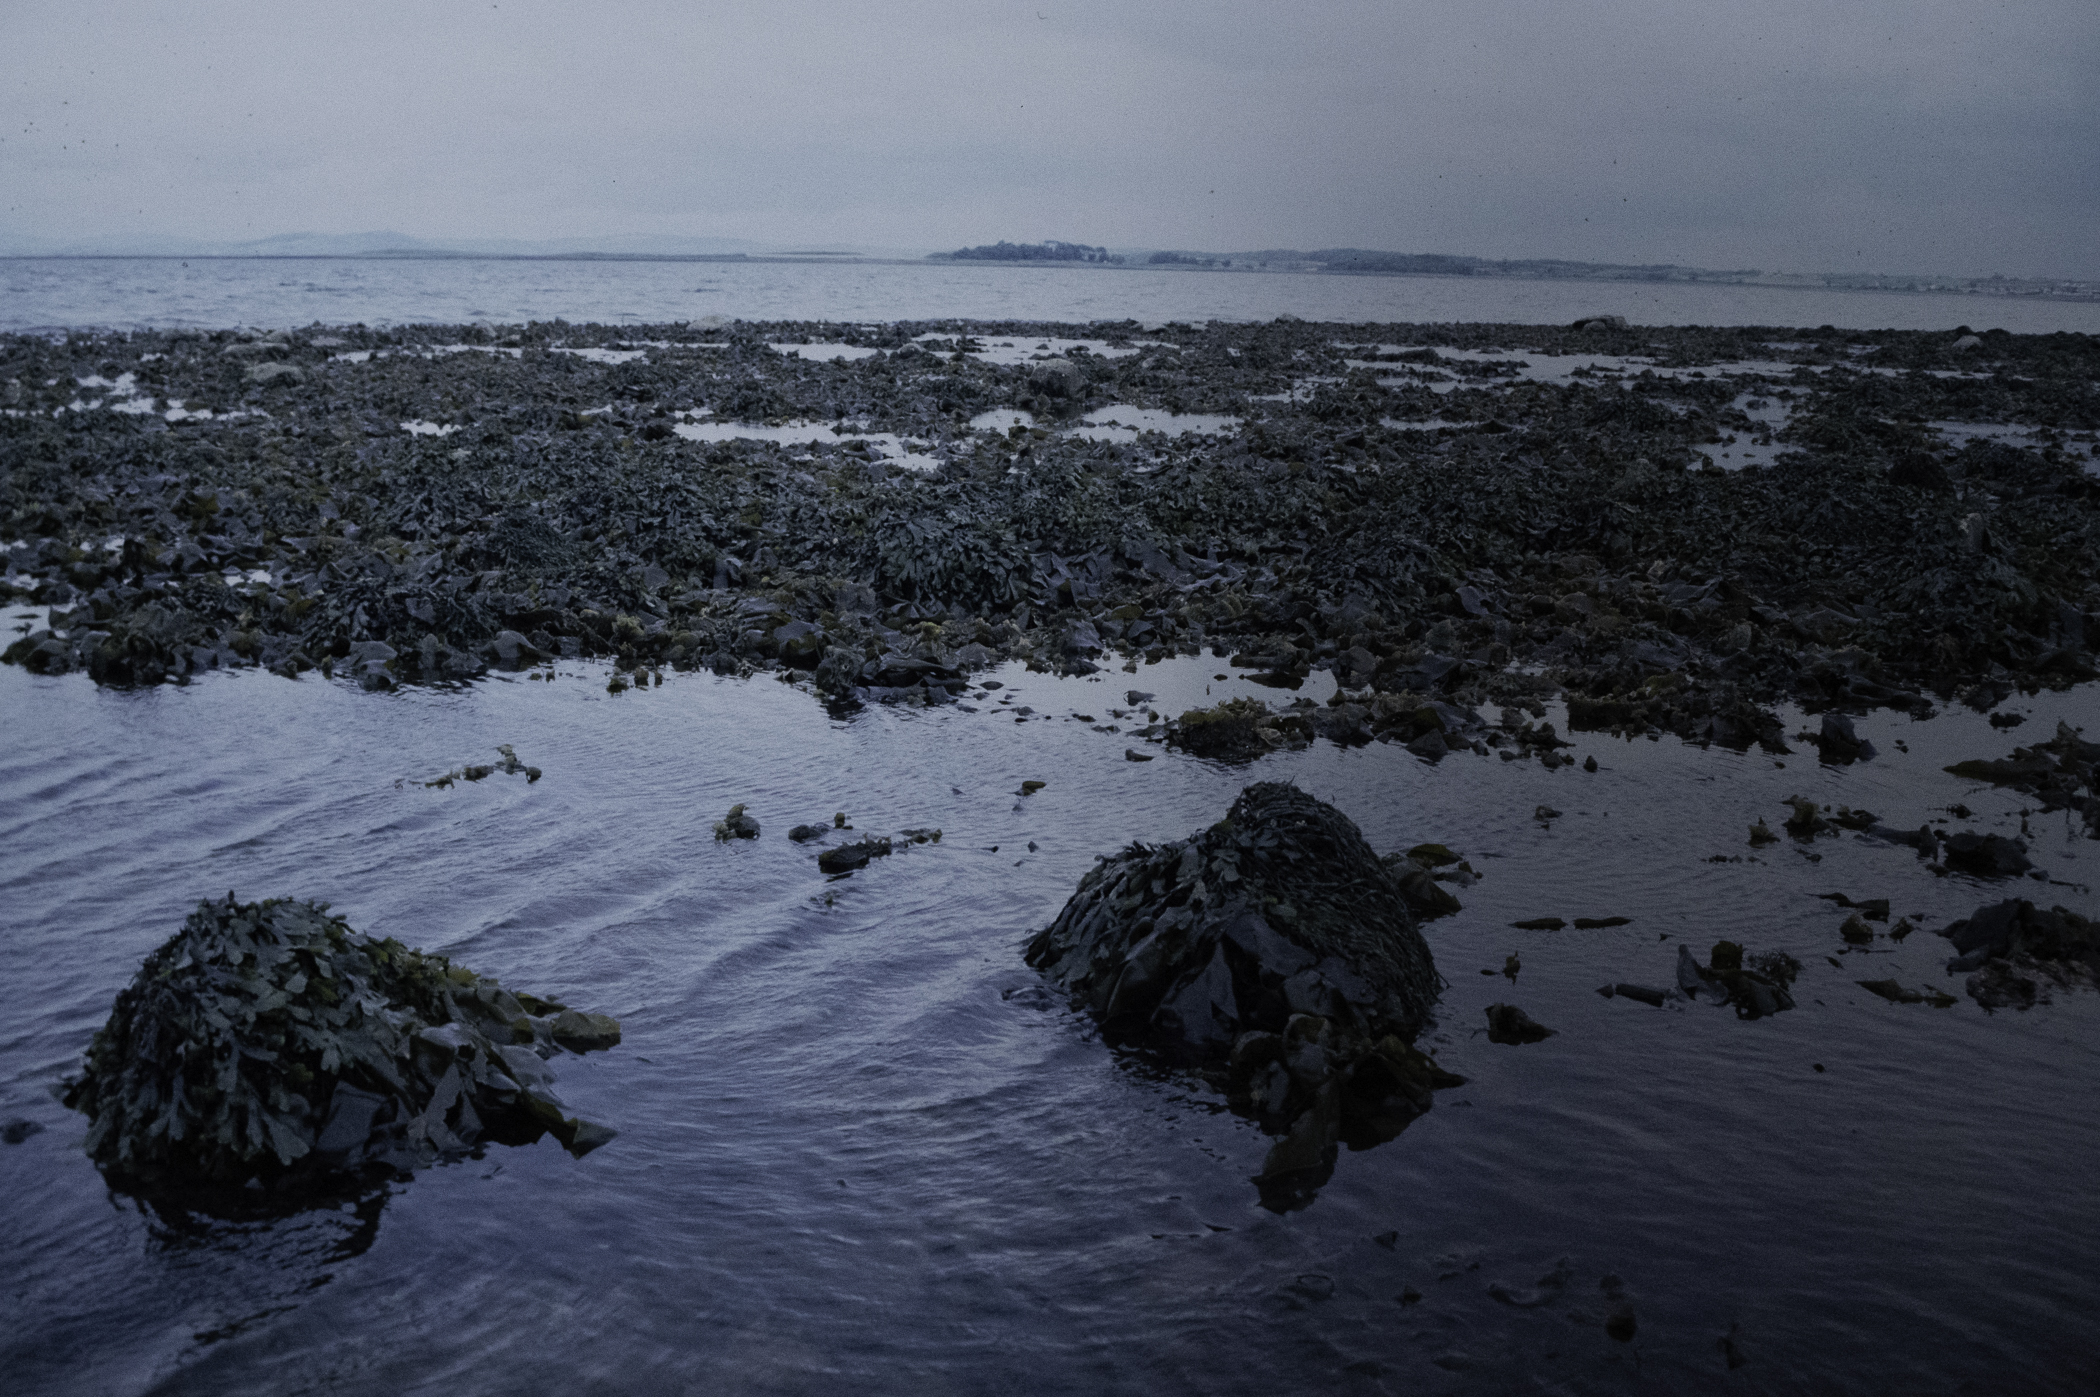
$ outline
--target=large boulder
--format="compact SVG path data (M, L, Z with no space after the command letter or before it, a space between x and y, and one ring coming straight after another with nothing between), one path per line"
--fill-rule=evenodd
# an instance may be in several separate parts
M1084 371L1069 359L1051 358L1034 362L1029 369L1028 377L1031 385L1039 392L1058 398L1077 397L1084 392L1087 380Z
M550 1133L578 1157L613 1137L612 1131L567 1116L544 1063L560 1050L587 1051L619 1042L616 1021L504 988L444 958L356 932L320 904L282 899L242 905L229 896L200 904L177 934L150 955L89 1047L84 1072L67 1086L65 1102L91 1117L85 1148L113 1182L134 1192L178 1194L200 1203L298 1199L469 1153L482 1142L527 1143Z
M1428 1023L1441 982L1397 880L1343 813L1286 783L1260 783L1244 789L1223 821L1187 839L1158 846L1135 844L1090 870L1055 921L1028 945L1026 959L1100 1021L1109 1037L1157 1050L1223 1086L1233 1106L1281 1136L1257 1178L1271 1207L1302 1206L1331 1170L1337 1143L1365 1146L1390 1138L1429 1106L1431 1088L1458 1083L1411 1044Z

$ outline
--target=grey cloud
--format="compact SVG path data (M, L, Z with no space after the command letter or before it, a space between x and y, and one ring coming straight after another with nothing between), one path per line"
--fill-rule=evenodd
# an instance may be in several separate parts
M1791 269L2100 275L2092 151L2100 146L2100 12L2086 0L1987 7L1938 3L1596 4L915 4L486 4L68 6L34 0L0 20L19 80L0 93L0 235L16 241L104 236L229 238L384 227L442 237L701 236L933 248L1003 237L1218 249L1329 245Z

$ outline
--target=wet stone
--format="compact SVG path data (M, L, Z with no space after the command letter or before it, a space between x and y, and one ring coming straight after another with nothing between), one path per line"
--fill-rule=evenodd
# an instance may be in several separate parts
M873 858L889 856L892 851L891 842L886 836L855 841L822 851L817 860L820 871L833 875L849 873L866 867Z
M1789 988L1800 972L1799 962L1783 951L1750 956L1739 943L1716 941L1705 965L1701 965L1688 945L1678 944L1676 968L1677 988L1688 998L1733 1006L1739 1019L1758 1019L1796 1007Z
M1515 1005L1496 1003L1485 1010L1488 1024L1487 1035L1490 1042L1511 1045L1538 1043L1556 1032L1537 1023Z
M716 822L713 835L719 843L735 839L757 839L762 831L759 822L746 813L746 805L739 803L731 808L722 820Z
M1340 1143L1374 1144L1395 1135L1430 1105L1430 1091L1457 1081L1411 1044L1427 1021L1438 987L1435 968L1395 877L1341 812L1290 786L1266 782L1245 789L1223 821L1187 839L1156 846L1135 844L1091 869L1053 923L1028 944L1027 960L1101 1023L1107 1035L1194 1070L1225 1092L1230 1105L1278 1137L1257 1177L1265 1205L1281 1210L1305 1205L1330 1172Z
M1600 988L1598 992L1606 997L1620 997L1632 999L1656 1007L1662 1007L1668 998L1668 991L1626 982L1620 982Z
M149 956L90 1045L83 1072L66 1086L64 1101L90 1118L85 1149L115 1185L133 1192L177 1196L208 1210L236 1206L244 1199L298 1200L469 1153L485 1142L527 1143L549 1133L579 1157L613 1134L564 1113L545 1062L562 1050L591 1051L619 1043L618 1022L505 988L437 956L355 931L320 904L281 900L243 904L230 897L200 904L177 934Z
M1942 931L1959 954L1946 962L1948 974L1967 974L1966 991L1985 1008L2026 1008L2049 1001L2052 991L2100 987L2100 923L2060 906L2044 909L2023 898L1987 905Z

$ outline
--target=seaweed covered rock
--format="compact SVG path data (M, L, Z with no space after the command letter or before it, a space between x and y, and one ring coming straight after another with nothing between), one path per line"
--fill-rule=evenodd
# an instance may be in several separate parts
M240 1198L296 1198L466 1154L485 1141L520 1145L550 1134L578 1157L613 1137L613 1131L566 1115L544 1061L561 1049L584 1052L619 1042L617 1021L504 988L438 956L356 932L322 904L284 899L242 904L232 896L199 904L179 932L149 956L89 1048L83 1073L68 1085L64 1100L91 1118L85 1148L112 1181L134 1191Z
M1480 876L1468 862L1442 844L1425 842L1406 851L1388 855L1382 860L1394 877L1411 911L1419 919L1425 921L1462 911L1460 900L1442 885L1444 880L1462 880L1462 885L1468 886ZM1437 872L1455 864L1451 872Z
M1740 1019L1758 1019L1796 1007L1789 988L1800 972L1800 963L1784 951L1748 956L1740 944L1724 940L1715 942L1706 965L1701 967L1689 946L1679 943L1676 972L1679 989L1691 999L1705 998L1715 1003L1732 1005Z
M2012 1007L2022 1009L2048 1002L2050 988L2100 987L2100 923L2058 906L2044 911L2026 899L2013 899L1980 908L1968 918L1953 923L1942 932L1960 954L1947 962L1948 974L1969 972L1965 987L1972 998L1987 1008Z
M1299 1207L1328 1176L1339 1142L1362 1148L1391 1138L1429 1106L1431 1089L1459 1083L1411 1044L1428 1021L1441 982L1398 882L1343 813L1286 783L1260 783L1244 789L1224 820L1191 838L1157 846L1134 844L1089 872L1053 923L1030 942L1026 959L1098 1018L1109 1036L1155 1049L1223 1086L1233 1106L1281 1136L1257 1177L1266 1204Z
M1197 756L1244 761L1261 755L1276 745L1273 715L1266 704L1255 698L1242 698L1184 712L1170 728L1169 742ZM1266 725L1272 731L1266 740L1261 732Z
M717 842L726 842L732 839L757 839L761 831L760 823L748 814L746 804L740 803L731 807L723 819L715 823L713 832Z

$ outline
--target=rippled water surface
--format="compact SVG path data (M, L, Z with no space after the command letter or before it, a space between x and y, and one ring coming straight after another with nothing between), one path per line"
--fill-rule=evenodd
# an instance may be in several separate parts
M1966 799L1980 828L2018 829L2018 798L1962 784L1939 768L2100 710L2093 688L2013 703L2035 721L2008 735L1970 714L1862 721L1884 755L1856 767L1581 737L1598 773L1457 755L1431 766L1392 746L1310 748L1234 769L1167 753L1138 764L1110 712L1138 684L1168 709L1242 690L1190 660L1080 682L1005 670L1009 688L953 710L875 710L840 719L778 680L689 676L614 697L598 672L387 696L249 672L132 694L0 668L0 1112L47 1128L0 1151L0 1365L13 1392L329 1392L2065 1392L2090 1384L2095 1318L2100 999L2074 996L2023 1014L1885 1004L1854 980L1942 984L1947 945L1929 932L1839 958L1842 912L1813 893L1887 898L1931 928L2015 892L2095 911L2086 888L1934 877L1910 852L1850 836L1749 854L1745 827L1795 793L1872 809L1899 826ZM250 1226L179 1227L107 1192L80 1148L85 1125L49 1097L140 962L204 895L326 898L357 928L443 951L482 972L623 1020L619 1049L557 1064L570 1107L621 1134L582 1162L545 1143L426 1172L365 1208ZM1249 1182L1265 1140L1199 1089L1109 1053L1080 1017L1002 994L1037 983L1019 954L1099 853L1208 825L1256 777L1287 777L1345 809L1380 850L1441 839L1487 874L1427 936L1450 985L1428 1044L1469 1079L1391 1144L1349 1155L1307 1211L1266 1213ZM1592 993L1609 980L1669 984L1677 944L1724 937L1800 957L1799 1009L1752 1023L1705 1004L1647 1005ZM784 831L838 810L865 833L938 825L945 835L830 883ZM2100 848L2035 815L2036 858L2062 884L2100 874ZM547 773L433 790L412 785L503 743ZM1482 1007L1512 1001L1559 1033L1526 1048L1486 1043ZM1620 1277L1640 1319L1632 1344L1604 1336L1604 1276ZM710 824L737 801L764 823L758 842L717 845ZM1514 919L1629 915L1609 931L1516 932Z
M1269 320L1284 313L1315 321L1566 324L1579 317L1614 313L1645 325L1752 325L1945 330L1964 323L2025 333L2100 332L2100 303L1970 295L1856 292L1783 287L1453 277L1191 272L1129 268L883 263L525 261L494 259L0 259L0 331L57 327L200 327L554 320L618 324L684 321L715 315L753 320L876 321L950 319L1147 322Z

